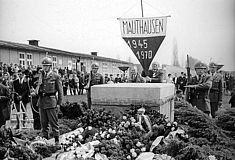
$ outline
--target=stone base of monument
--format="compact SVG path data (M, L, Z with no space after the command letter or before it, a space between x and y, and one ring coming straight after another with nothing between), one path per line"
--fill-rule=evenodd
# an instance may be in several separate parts
M174 84L164 83L119 83L117 84L108 84L98 85L92 86L91 91L92 108L97 109L104 108L113 112L117 117L131 105L144 105L158 111L162 114L166 115L170 121L174 121Z

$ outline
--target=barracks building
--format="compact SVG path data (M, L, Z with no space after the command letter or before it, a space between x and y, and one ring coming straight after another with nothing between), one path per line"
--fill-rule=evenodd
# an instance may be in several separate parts
M12 63L13 64L20 64L26 67L30 65L37 66L41 66L41 59L47 55L52 58L53 62L53 66L58 68L88 72L91 70L91 64L96 61L99 65L99 73L104 74L102 75L108 74L108 75L112 74L116 77L116 74L120 74L124 73L117 67L126 66L130 67L134 64L128 62L115 59L97 56L97 52L91 52L91 54L87 54L77 53L65 51L39 46L39 40L28 40L29 44L23 44L5 41L0 40L0 62L8 64Z

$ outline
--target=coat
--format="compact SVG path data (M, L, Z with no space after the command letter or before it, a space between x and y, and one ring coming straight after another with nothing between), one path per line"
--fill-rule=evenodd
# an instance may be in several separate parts
M0 123L3 124L2 121L9 120L10 116L10 93L8 87L7 87L4 85L0 83L0 113L1 111L0 116L0 121L1 121Z
M222 102L222 98L223 86L223 79L221 74L216 73L216 74L212 76L212 86L210 90L210 102Z
M60 77L57 73L53 72L50 72L47 76L42 74L40 78L42 79L42 83L40 84L39 82L39 93L38 91L39 96L38 103L37 103L39 107L40 108L44 109L55 108L58 106L56 105L61 105L63 97L63 93L62 82Z
M193 105L191 106L195 106L199 109L204 112L209 113L211 112L210 101L209 95L210 89L212 86L212 80L211 76L206 75L202 77L200 81L196 76L191 78L188 84L191 85L195 85L195 87L194 88L190 88L189 93L189 102Z
M19 103L19 99L16 97L18 97L17 94L22 97L22 102L25 104L29 102L29 98L30 90L29 85L26 79L24 77L23 82L22 84L21 84L19 79L14 80L13 82L13 86L14 92L18 93L14 95L14 101L15 103Z

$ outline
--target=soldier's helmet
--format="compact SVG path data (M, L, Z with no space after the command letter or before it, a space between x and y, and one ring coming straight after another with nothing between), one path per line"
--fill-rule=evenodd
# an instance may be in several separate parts
M92 69L98 69L99 68L99 64L97 63L93 63L91 66Z
M217 68L218 67L216 63L212 62L209 63L209 68Z
M52 60L52 59L48 57L44 57L42 60L42 65L48 66L52 66L53 61Z
M195 69L207 69L207 65L201 62L197 62L194 66Z

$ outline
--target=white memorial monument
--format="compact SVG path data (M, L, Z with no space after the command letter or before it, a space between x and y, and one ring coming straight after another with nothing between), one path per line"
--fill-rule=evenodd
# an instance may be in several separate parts
M126 110L128 106L133 105L145 105L153 109L158 111L162 114L166 115L170 121L174 121L174 84L164 83L118 83L116 84L108 84L98 85L92 86L91 90L91 94L92 108L105 108L106 110L110 110L116 115L120 115L120 111Z

